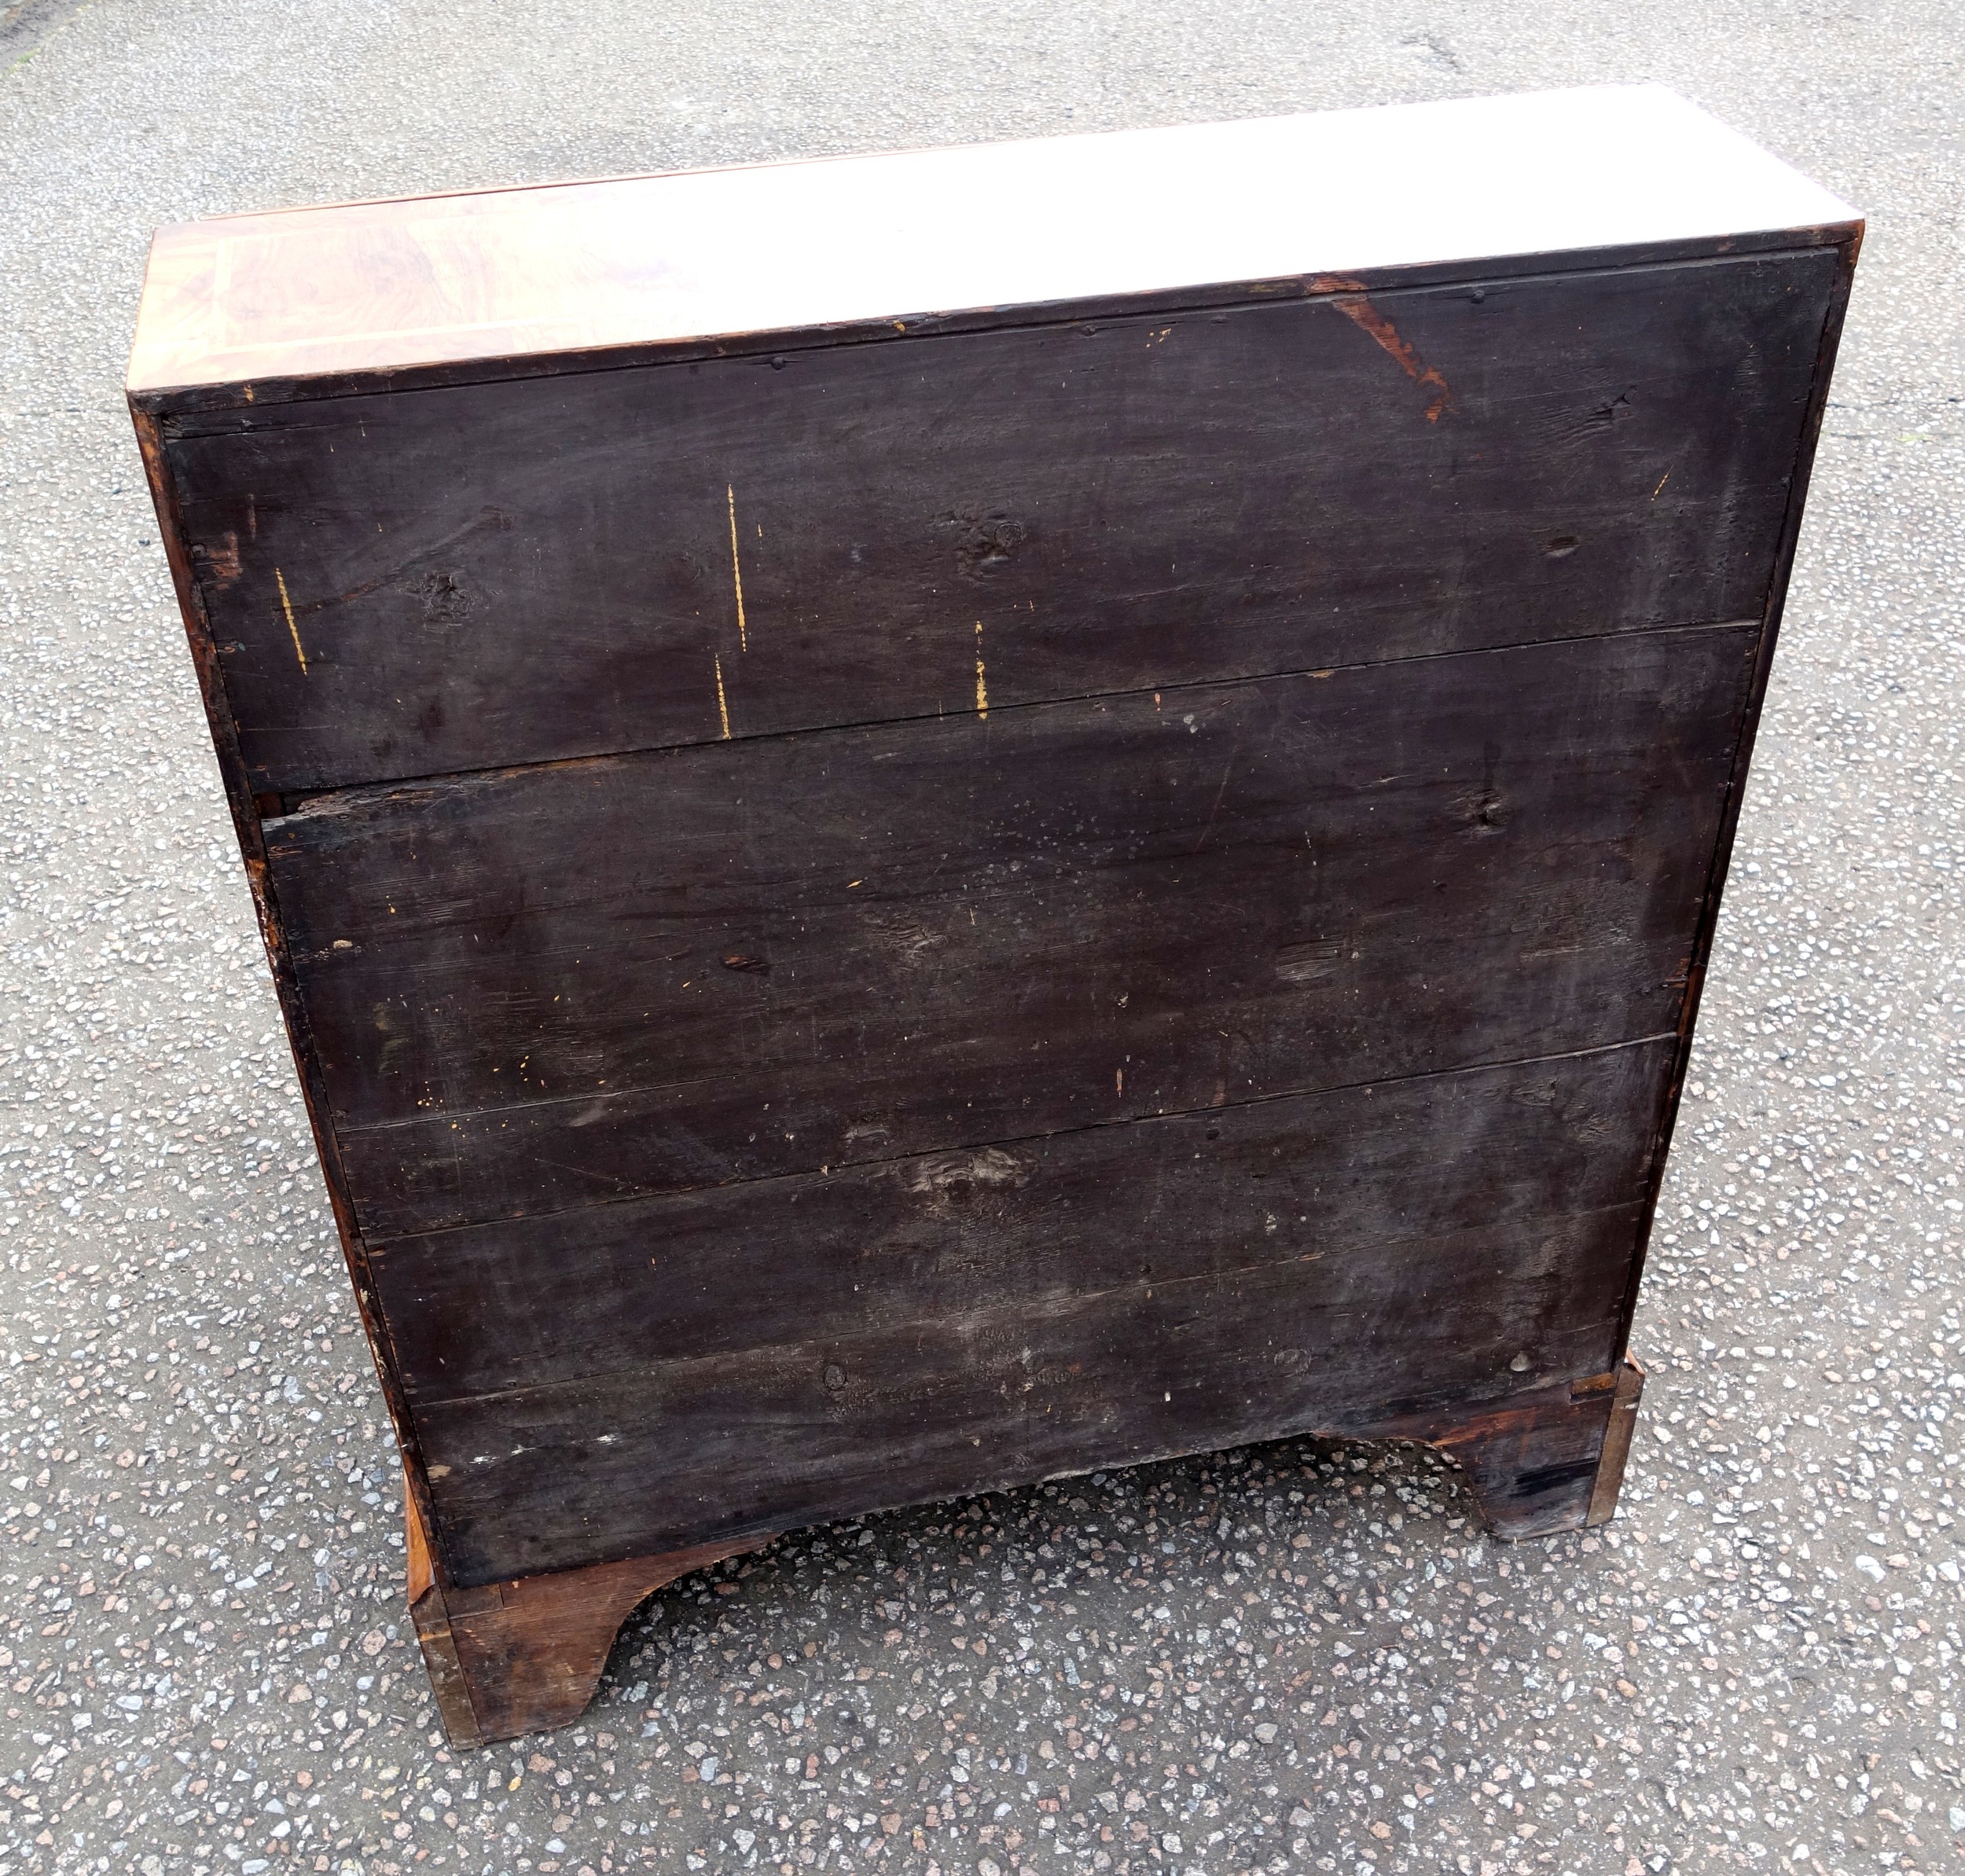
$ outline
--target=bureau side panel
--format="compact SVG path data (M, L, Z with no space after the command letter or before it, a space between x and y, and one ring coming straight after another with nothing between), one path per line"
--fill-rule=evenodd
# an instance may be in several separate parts
M201 585L252 788L274 793L842 724L1295 670L1583 633L1758 615L1765 599L1836 255L1816 251L1363 293L1098 323L1012 325L995 332L358 397L168 422Z
M1833 250L1837 269L1824 310L1807 411L1787 483L1787 508L1756 655L1756 666L1713 859L1713 865L1680 1019L1680 1052L1660 1116L1654 1157L1656 1170L1640 1246L1648 1239L1651 1213L1658 1202L1717 927L1736 829L1744 803L1751 759L1804 514L1820 431L1828 397L1861 237L1860 226L1851 238ZM1622 1358L1636 1307L1643 1261L1641 1257L1631 1271L1622 1315L1618 1353Z
M267 874L262 817L247 779L182 519L179 487L154 414L133 407L133 420L223 786L275 991L279 1000L332 1215L387 1408L407 1463L408 1489L426 1520L432 1515L414 1434L369 1279L366 1249L354 1219L341 1151L308 1026L305 1001L295 982L287 937Z

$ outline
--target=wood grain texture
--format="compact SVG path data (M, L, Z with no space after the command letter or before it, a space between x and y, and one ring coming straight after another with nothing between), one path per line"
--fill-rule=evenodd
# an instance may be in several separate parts
M1377 1084L1150 1120L422 1235L372 1247L373 1277L417 1404L500 1396L524 1387L857 1332L865 1326L1025 1307L1040 1314L1076 1298L1290 1265L1314 1287L1353 1259L1376 1259L1388 1245L1533 1230L1541 1220L1622 1208L1648 1190L1641 1128L1662 1100L1674 1039L1669 1035L1584 1055Z
M577 1566L549 1574L461 1588L434 1572L416 1500L406 1501L411 1614L451 1744L467 1749L570 1723L589 1705L621 1625L645 1597L707 1566L769 1544L768 1532L657 1555ZM1644 1371L1628 1360L1611 1372L1514 1393L1492 1405L1409 1414L1359 1426L1362 1437L1410 1439L1432 1445L1459 1462L1482 1518L1495 1535L1511 1542L1602 1525L1613 1515Z
M1585 1524L1594 1526L1609 1522L1615 1514L1646 1378L1645 1368L1627 1353L1617 1370L1611 1412L1585 1515Z
M661 1547L676 1529L710 1538L825 1522L890 1504L934 1500L1067 1473L1308 1433L1361 1434L1420 1397L1467 1406L1500 1397L1518 1353L1533 1375L1571 1375L1611 1360L1617 1309L1641 1206L1604 1218L1412 1247L1328 1289L1277 1267L1078 1301L1034 1318L1023 1309L663 1365L652 1374L601 1375L509 1397L490 1415L481 1403L435 1403L415 1415L439 1514L442 1543L465 1581L505 1573L515 1558L542 1572L591 1561L601 1539L634 1551Z
M1643 1376L1643 1370L1626 1358L1609 1371L1515 1393L1488 1408L1387 1423L1373 1430L1376 1437L1403 1435L1423 1440L1455 1458L1464 1470L1484 1522L1494 1534L1511 1542L1576 1531L1609 1522L1614 1512Z
M1030 1135L1299 1090L1594 1047L1673 1027L1757 628L1746 625L1563 644L571 765L327 798L269 828L270 863L363 1232L375 1239L455 1223Z
M1052 1139L421 1237L376 1251L376 1285L404 1369L446 1552L464 1582L670 1547L674 1532L719 1536L1003 1485L1092 1462L1116 1463L1309 1430L1335 1431L1502 1395L1611 1365L1618 1303L1651 1173L1643 1144L1673 1053L1667 1038L1614 1051L1067 1133Z
M178 435L171 456L252 790L273 793L973 708L979 656L991 706L1759 614L1771 572L1837 254L1820 250L1687 266L1449 286L1092 325L1059 325L629 373L597 373L239 413L226 434Z
M1662 1192L1662 1169L1670 1148L1863 233L1859 226L1838 250L1838 270L1828 292L1808 409L1793 469L1787 475L1787 506L1764 611L1765 627L1757 651L1750 701L1735 754L1734 771L1714 848L1713 865L1688 975L1688 992L1680 1012L1680 1055L1655 1136L1655 1159L1661 1169L1660 1179L1655 1183L1639 1256L1628 1277L1618 1342L1627 1344L1644 1267L1644 1246Z
M684 1577L769 1541L762 1536L461 1590L432 1567L421 1514L413 1495L405 1500L410 1612L447 1735L457 1747L475 1747L568 1724L590 1703L618 1631L646 1596Z
M1603 245L1733 247L1765 233L1849 224L1852 210L1682 99L1651 86L1613 86L434 196L225 218L160 230L152 249L130 369L133 398L182 402L203 387L217 400L313 395L361 376L415 383L471 362L510 371L554 354L744 342L963 310L1138 297L1178 288L1495 256L1551 255Z
M386 1333L375 1309L365 1245L354 1221L337 1138L308 1033L306 1011L294 982L288 945L268 886L261 818L240 757L232 713L199 591L164 442L155 413L133 406L134 428L156 511L160 538L186 632L187 644L274 989L280 1003L329 1206L387 1410L405 1458L407 1488L428 1519L427 1486L405 1407L399 1375L387 1353Z

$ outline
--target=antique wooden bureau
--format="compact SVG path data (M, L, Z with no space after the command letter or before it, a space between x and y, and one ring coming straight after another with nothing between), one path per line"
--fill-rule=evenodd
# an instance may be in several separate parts
M569 1718L588 1700L619 1621L650 1588L792 1526L1155 1456L1306 1433L1427 1439L1457 1456L1493 1529L1522 1537L1610 1516L1639 1389L1625 1342L1860 225L1847 207L1666 91L1609 89L344 206L167 228L153 248L128 387L218 752L343 1243L406 1461L414 1615L452 1733L468 1742Z

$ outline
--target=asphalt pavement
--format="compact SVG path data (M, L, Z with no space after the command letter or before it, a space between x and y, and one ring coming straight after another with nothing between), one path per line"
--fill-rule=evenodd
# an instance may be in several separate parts
M1941 1870L1965 1846L1960 1739L1961 1206L1965 420L1965 18L1946 0L1853 9L1808 3L1213 5L692 4L35 0L0 39L0 1873L825 1870L1400 1871ZM803 1532L659 1596L629 1627L590 1713L575 1728L472 1753L443 1745L405 1610L399 1473L324 1200L119 388L150 229L166 220L347 196L1639 79L1669 83L1804 168L1871 215L1634 1345L1652 1371L1620 1518L1603 1533L1509 1548L1483 1539L1453 1467L1421 1452L1295 1442ZM1013 233L1016 202L949 206Z

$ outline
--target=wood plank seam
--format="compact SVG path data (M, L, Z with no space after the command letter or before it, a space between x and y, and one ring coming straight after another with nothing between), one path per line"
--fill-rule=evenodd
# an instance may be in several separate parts
M759 746L946 720L937 713L847 719L810 727L730 732L689 740L626 745L603 752L504 765L434 771L378 783L355 783L291 791L277 796L281 810L273 820L316 820L332 815L344 805L351 810L443 784L504 780L537 772L572 771L627 758L684 751L712 750L727 742ZM1251 671L1218 677L1076 692L997 703L993 707L998 717L1086 703L1135 699L1155 693L1174 699L1281 680L1324 677L1442 661L1595 644L1603 638L1635 639L1653 635L1730 632L1755 623L1750 619L1668 621L1619 628L1611 633L1569 633L1540 639L1431 651L1379 659Z
M1320 1246L1295 1256L1243 1265L1229 1265L1187 1275L1148 1276L1133 1282L1075 1290L1071 1298L1074 1305L1094 1305L1103 1301L1137 1294L1164 1298L1198 1287L1218 1286L1243 1276L1276 1274L1324 1262L1328 1254ZM517 1386L471 1393L446 1393L432 1397L446 1408L480 1406L519 1396L529 1390ZM904 1337L910 1331L948 1326L948 1316L938 1314L893 1319L887 1326L891 1333ZM636 1364L614 1370L597 1367L583 1373L582 1381L596 1384L645 1371L643 1364ZM1611 1205L1567 1215L1574 1223L1613 1217L1629 1209L1626 1205ZM1425 1238L1388 1240L1377 1248L1386 1252L1431 1241ZM756 1351L737 1346L728 1352L737 1356ZM758 1348L780 1349L784 1344L773 1341ZM1612 1380L1606 1376L1600 1385L1609 1387Z
M957 1137L907 1153L831 1161L827 1169L839 1173L926 1162L943 1155L1023 1146L1103 1130L1144 1126L1249 1110L1320 1096L1390 1089L1466 1074L1581 1060L1639 1049L1673 1039L1676 1030L1655 1032L1584 1049L1471 1061L1446 1067L1357 1081L1287 1089L1253 1096L1236 1096L1218 1104L1135 1114L1022 1135ZM665 1188L672 1195L804 1180L817 1168L799 1168L703 1184ZM642 1203L645 1195L630 1193L525 1213L527 1219L541 1220L571 1213ZM512 1107L450 1112L450 1118L461 1120L526 1110L591 1104L591 1096L579 1095L516 1104ZM441 1224L417 1231L391 1232L384 1242L390 1246L467 1227ZM343 1129L349 1134L374 1135L421 1124L413 1119Z
M1147 685L1328 667L1350 672L1403 651L1477 649L1659 623L1759 619L1780 505L1765 486L1775 478L1756 431L1723 424L1688 454L1684 431L1743 376L1783 430L1800 422L1805 363L1800 303L1772 268L1732 262L1725 288L1732 321L1718 337L1681 317L1634 427L1611 393L1642 368L1649 294L1629 284L1557 384L1541 393L1532 365L1519 362L1482 390L1481 347L1504 338L1526 359L1574 323L1455 288L1425 295L1423 313L1401 315L1413 338L1469 374L1450 436L1423 424L1416 409L1370 423L1343 457L1346 483L1367 472L1380 493L1372 510L1387 518L1350 547L1313 527L1307 538L1280 495L1265 498L1240 519L1260 523L1240 560L1217 565L1207 518L1220 503L1187 485L1200 472L1156 470L1158 427L1177 421L1221 458L1214 488L1233 468L1236 429L1222 429L1204 392L1218 374L1255 428L1244 466L1298 492L1339 497L1329 454L1262 423L1262 386L1305 372L1361 415L1402 369L1320 303L1280 304L1218 332L1211 323L1144 352L1134 326L1091 340L1075 325L1007 350L990 339L989 375L1013 369L1019 395L1055 398L1041 429L1090 399L1083 420L1128 446L1118 450L1120 490L1129 506L1170 477L1194 519L1166 543L1181 567L1177 578L1144 542L1100 572L1096 515L1041 475L1012 500L1002 440L942 463L931 451L901 483L883 478L891 450L856 456L852 419L890 422L894 395L925 400L928 416L947 393L922 389L898 354L813 365L812 389L752 365L623 385L641 429L689 450L655 533L625 546L626 509L608 516L600 558L538 557L563 522L535 431L549 418L603 450L611 488L638 490L646 453L606 444L609 401L575 376L549 410L535 386L493 386L432 431L442 400L360 399L320 425L174 446L199 493L196 521L215 626L226 652L256 787L289 794L694 744L721 734L711 678L717 648L729 679L740 637L697 582L727 551L726 476L792 476L760 510L782 541L775 589L769 564L746 612L792 623L833 654L793 666L780 630L729 698L733 736L884 719L917 720L960 698L943 681L972 675L973 646L943 646L931 595L962 569L941 526L974 504L1007 500L1042 519L1029 547L998 555L976 599L994 593L990 698L1000 714L1010 700L1137 693ZM480 497L438 505L426 527L412 489L366 489L354 466L381 450L435 471L457 421L483 425ZM845 502L806 499L795 465L774 471L746 440L760 425L802 425L814 464L844 452ZM1471 502L1474 537L1459 549L1490 571L1467 577L1429 524L1423 539L1396 538L1393 495L1407 484L1421 504L1408 526L1448 521ZM378 501L412 524L337 545L310 518ZM283 567L302 632L320 617L336 649L300 677L274 576ZM862 572L832 566L842 530L869 527L891 537ZM593 686L572 689L520 645L566 641ZM882 666L876 643L852 622L886 615L918 654ZM1567 560L1556 543L1524 537L1537 519L1552 532L1583 519L1593 544ZM512 634L516 617L498 596L523 579L532 589L526 616L545 638ZM1060 637L1052 593L1085 588L1071 608L1084 630ZM292 486L284 505L259 504L236 479ZM470 615L472 664L442 623ZM1578 513L1574 479L1611 478ZM1636 438L1641 486L1611 427ZM528 733L519 697L532 697L548 733ZM1710 564L1691 556L1696 539L1731 543ZM429 648L465 690L415 663ZM1346 606L1316 604L1311 588L1364 610L1348 626ZM1218 607L1234 630L1196 626ZM1810 251L1808 266L1825 274L1833 256ZM1412 551L1427 578L1398 572Z

